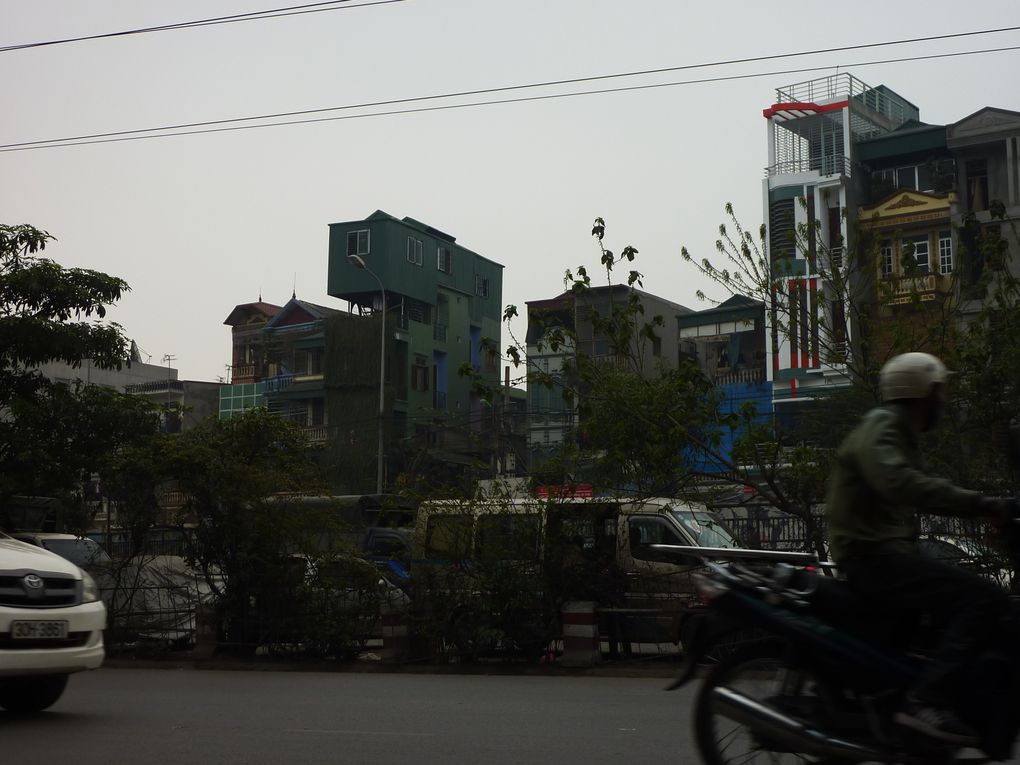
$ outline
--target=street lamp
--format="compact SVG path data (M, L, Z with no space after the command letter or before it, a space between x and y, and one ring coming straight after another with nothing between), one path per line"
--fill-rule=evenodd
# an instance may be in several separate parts
M377 468L376 491L380 496L383 492L384 452L383 444L385 405L384 393L386 332L385 328L386 318L386 293L381 279L367 265L363 258L355 254L349 254L346 259L356 267L367 272L378 282L382 299L381 309L381 324L379 392L378 433Z

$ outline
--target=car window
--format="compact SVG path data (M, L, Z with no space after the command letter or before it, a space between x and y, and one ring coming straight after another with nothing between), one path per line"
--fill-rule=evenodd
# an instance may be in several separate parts
M740 544L720 521L709 512L705 511L673 508L671 512L673 516L685 530L694 539L697 546L704 547L729 548L740 548Z
M469 514L437 514L429 517L427 521L425 544L426 552L431 556L460 560L466 559L470 551L473 517Z
M684 546L689 545L689 540L684 539L676 530L662 518L650 517L634 517L628 520L631 553L636 559L654 561L662 561L668 557L668 553L651 548L650 545L657 544L679 545Z
M479 516L478 525L477 551L480 556L498 560L534 560L538 558L541 520L538 514L503 513L493 513Z
M79 539L42 539L42 546L80 567L86 567L100 563L109 561L110 557L94 540L87 538Z

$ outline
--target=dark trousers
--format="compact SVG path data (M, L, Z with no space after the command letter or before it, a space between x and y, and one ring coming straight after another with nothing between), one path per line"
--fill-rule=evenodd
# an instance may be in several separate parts
M986 646L1010 610L1009 597L1000 586L958 568L915 554L891 554L851 558L838 566L853 591L887 613L897 613L910 617L929 615L940 636L929 664L912 693L919 699L940 704L948 703L952 696L952 685L965 662Z

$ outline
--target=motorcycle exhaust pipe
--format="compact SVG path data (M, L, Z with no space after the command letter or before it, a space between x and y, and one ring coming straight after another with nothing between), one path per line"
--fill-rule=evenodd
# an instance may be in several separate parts
M774 740L799 753L825 758L834 758L861 761L891 762L893 753L874 749L854 742L829 736L746 695L725 687L717 687L711 690L711 702L714 709L720 714L759 733L765 738Z

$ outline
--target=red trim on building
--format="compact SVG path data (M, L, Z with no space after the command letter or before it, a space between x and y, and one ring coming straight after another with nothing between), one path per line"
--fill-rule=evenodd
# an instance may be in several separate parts
M790 279L788 283L789 309L790 319L788 326L788 340L790 348L790 369L798 369L798 364L797 351L796 347L799 340L799 329L797 322L799 318L800 306L796 304L795 294L797 296L797 281Z
M814 325L812 340L812 353L811 366L814 368L820 368L820 353L817 341L814 336L817 334L817 324ZM810 278L810 292L812 308L816 317L818 316L817 297L817 290L818 278Z
M795 399L797 396L797 381L794 377L790 381L790 395L791 399Z
M774 104L770 107L763 110L763 116L767 119L786 112L802 112L823 113L840 110L848 106L849 100L842 101L829 104L819 105L812 102L783 102ZM804 116L802 115L790 115L793 116Z

